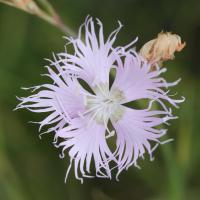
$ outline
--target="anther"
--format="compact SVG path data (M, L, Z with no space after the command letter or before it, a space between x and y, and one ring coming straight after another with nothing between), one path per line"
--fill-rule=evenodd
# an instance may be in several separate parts
M105 137L106 139L111 137L114 136L115 132L114 130L110 132L110 134Z
M76 97L78 97L79 93L80 85L76 87Z
M87 103L87 97L84 93L84 104L86 107Z
M93 88L96 84L96 82L99 77L100 76L96 76L92 84Z
M84 117L82 112L78 111L78 115L83 119L85 119L85 117Z

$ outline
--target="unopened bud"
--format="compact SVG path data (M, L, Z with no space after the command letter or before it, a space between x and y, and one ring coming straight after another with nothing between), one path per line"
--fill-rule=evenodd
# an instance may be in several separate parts
M157 38L149 41L142 47L140 51L140 55L149 63L157 59L156 63L161 67L161 63L169 59L174 59L174 52L177 51L181 51L184 47L186 45L185 41L182 45L180 36L176 35L177 34L172 34L168 32L165 33L162 31L163 32L159 33ZM150 71L155 71L156 69L155 62L152 66Z

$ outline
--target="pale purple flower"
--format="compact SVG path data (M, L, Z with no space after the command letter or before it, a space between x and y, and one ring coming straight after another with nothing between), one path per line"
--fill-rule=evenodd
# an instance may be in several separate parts
M90 173L90 165L92 156L95 162L96 174L97 177L111 177L111 170L109 166L109 161L114 160L118 169L117 177L122 170L132 165L138 167L137 162L138 157L143 157L146 148L150 156L153 161L152 152L158 145L170 141L160 142L159 138L165 134L167 130L158 130L153 127L166 122L170 119L178 118L172 116L171 109L167 109L162 100L167 100L174 106L178 108L177 104L185 100L172 100L161 88L176 85L180 79L173 83L168 83L162 78L157 77L166 70L165 68L149 73L151 63L149 64L136 53L134 49L127 50L135 41L124 47L113 48L112 46L116 38L117 33L122 27L120 23L118 29L112 32L106 42L104 42L102 23L97 19L99 26L99 38L97 39L92 18L87 18L85 22L80 28L78 39L66 38L74 45L75 54L71 55L66 52L58 54L58 61L54 55L54 61L50 61L57 69L59 73L55 73L50 67L47 67L49 74L45 74L54 80L54 85L46 84L34 87L34 91L43 87L46 88L37 93L26 98L20 98L21 102L17 108L26 108L34 112L51 112L51 114L40 123L40 130L44 125L58 123L45 132L56 131L54 144L58 147L63 146L62 157L64 157L64 151L69 147L70 165L67 171L66 178L74 160L75 172L76 178L82 180L78 175L79 168L83 177L91 177L84 172ZM142 110L138 110L125 107L122 104L139 99L150 99L149 107ZM106 140L114 135L116 130L117 135L116 148L115 152L111 152L107 144ZM116 76L113 84L109 91L109 75L111 68L116 68ZM83 80L90 86L94 93L92 94L85 90L79 83L78 78ZM150 111L153 101L157 101L163 108L163 110ZM81 28L85 26L85 45L81 40ZM110 130L107 126L109 118L115 130ZM60 144L56 145L58 137L65 139ZM151 147L149 140L155 141L155 146ZM157 115L165 115L161 118L155 116ZM106 174L101 171L103 167Z

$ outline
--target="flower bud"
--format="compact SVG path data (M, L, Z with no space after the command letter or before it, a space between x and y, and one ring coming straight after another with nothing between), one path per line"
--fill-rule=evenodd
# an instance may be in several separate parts
M164 33L163 31L160 33L159 33L157 38L149 41L142 47L140 51L140 55L149 63L157 59L157 60L153 65L152 63L152 67L150 71L155 71L156 69L155 63L157 63L161 68L161 63L169 59L174 59L174 52L177 51L181 51L184 47L186 45L185 41L182 45L180 36L176 35L177 34L172 34L169 32Z

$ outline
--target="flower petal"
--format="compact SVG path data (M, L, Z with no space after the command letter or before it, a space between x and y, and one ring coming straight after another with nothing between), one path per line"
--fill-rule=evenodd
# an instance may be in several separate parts
M63 69L68 69L67 73L72 73L76 74L80 78L81 78L88 83L88 84L92 89L92 84L96 76L100 77L99 78L98 82L109 83L109 73L111 68L112 68L115 61L115 51L112 46L116 38L116 35L123 25L120 24L119 28L112 32L105 43L104 42L103 31L103 27L101 22L97 19L99 26L100 24L99 37L99 44L98 42L94 28L94 23L91 17L89 20L87 18L84 24L85 26L85 40L86 44L83 43L80 38L77 39L67 38L74 46L75 51L75 55L71 55L66 53L62 53L58 54L60 57L59 63L63 63ZM81 26L80 30L83 27Z
M142 110L136 110L124 107L126 111L121 119L116 123L113 122L111 117L111 121L116 131L117 135L117 148L115 157L118 158L118 173L116 179L120 173L123 169L128 167L134 164L137 168L137 158L142 157L145 152L145 147L150 155L150 160L153 160L152 153L155 148L152 148L149 140L155 141L157 143L163 144L157 139L163 136L166 132L166 130L157 130L153 128L153 127L166 122L168 120L176 117L169 117L169 116L162 118L154 117L150 117L158 114L171 115L171 112L161 111L150 111L151 105L148 109ZM168 140L167 142L172 140Z
M180 100L174 100L169 97L166 92L165 92L159 87L163 87L168 88L168 87L176 85L180 80L176 81L172 83L168 83L162 78L157 78L157 76L161 73L166 71L166 69L159 69L156 71L149 73L149 70L151 66L151 64L143 63L142 67L141 64L142 60L143 61L137 53L133 51L135 55L135 56L129 53L125 53L125 61L123 65L123 63L120 57L121 56L116 56L117 62L118 62L118 66L116 69L116 77L112 87L117 87L124 92L126 99L123 103L129 102L132 101L139 99L146 98L153 99L157 101L164 107L162 103L159 99L162 99L167 100L173 105L178 108L177 104L175 103L180 103L184 101L184 99Z
M74 161L77 165L75 167L75 171L78 175L78 164L79 162L80 169L82 176L86 176L85 175L84 165L86 161L86 169L89 174L90 172L90 165L92 157L93 156L95 163L96 171L96 175L100 177L107 177L111 177L108 158L112 157L112 153L109 149L106 142L105 133L106 128L102 125L97 125L96 121L92 121L89 129L87 129L87 122L91 119L88 114L85 119L80 118L76 118L72 119L69 126L64 128L56 133L56 137L64 138L66 141L60 143L57 147L63 146L62 157L64 157L64 152L67 148L71 147L70 152L69 150L69 155ZM106 175L101 172L101 168L104 168L106 171L107 175ZM103 174L102 176L97 173ZM79 179L77 174L77 179Z
M82 92L89 93L83 89L78 82L76 78L72 78L68 75L66 76L62 75L62 80L51 68L47 67L49 74L45 74L53 79L57 85L46 84L39 86L34 87L37 89L44 87L46 88L46 90L42 90L37 93L26 98L19 98L22 102L18 105L16 109L22 108L26 108L33 112L38 112L36 113L45 112L53 112L49 116L42 121L37 123L41 124L39 131L44 125L51 124L62 121L62 127L56 127L61 129L65 124L70 123L71 118L78 117L78 111L83 112L85 111L85 107L83 102L84 98L83 94L76 96L76 88L79 87ZM55 126L54 128L48 130L55 130Z

